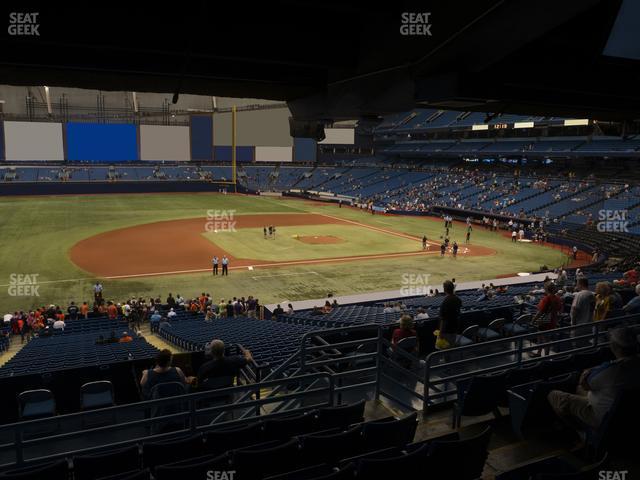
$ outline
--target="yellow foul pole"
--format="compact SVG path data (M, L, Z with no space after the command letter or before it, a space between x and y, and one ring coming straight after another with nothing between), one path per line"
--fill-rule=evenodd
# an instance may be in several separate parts
M235 104L232 108L232 180L234 187L234 192L237 192L236 162L237 161L236 156L236 140L237 126L236 122L237 112Z

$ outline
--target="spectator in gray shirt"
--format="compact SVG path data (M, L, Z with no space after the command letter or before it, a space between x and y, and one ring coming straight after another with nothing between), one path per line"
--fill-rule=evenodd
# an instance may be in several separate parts
M632 314L640 313L640 284L635 286L635 291L637 296L631 299L623 308L625 313Z
M588 287L588 279L584 278L577 279L576 290L571 307L570 316L572 325L587 324L593 322L593 315L595 304L595 298L593 292L590 291Z

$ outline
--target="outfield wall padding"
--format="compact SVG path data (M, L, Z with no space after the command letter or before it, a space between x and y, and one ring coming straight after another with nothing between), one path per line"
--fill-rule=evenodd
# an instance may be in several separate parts
M189 161L191 158L190 143L190 128L185 126L143 125L140 125L140 159L151 161Z
M64 153L63 130L61 123L45 122L20 122L6 121L4 126L5 158L10 161L63 161L65 158Z
M249 163L254 161L254 146L236 146L236 161L240 163ZM232 162L232 147L227 145L223 146L214 146L214 161L219 162Z
M191 159L197 161L213 161L213 119L211 115L192 115L190 118L190 142Z
M255 146L255 162L292 162L292 147L281 147L259 146Z
M111 124L77 123L66 123L67 160L72 161L99 162L125 162L138 160L137 126L133 124Z

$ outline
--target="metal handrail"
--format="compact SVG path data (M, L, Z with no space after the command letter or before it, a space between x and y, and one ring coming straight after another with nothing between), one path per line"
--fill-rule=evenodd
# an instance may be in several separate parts
M575 325L509 337L443 350L436 350L428 355L425 362L423 404L423 411L426 412L436 399L449 397L457 391L448 390L431 393L437 385L454 383L458 380L480 374L504 370L540 360L538 359L525 359L522 354L528 351L549 348L570 343L580 343L589 340L593 342L587 346L580 346L549 355L546 359L561 357L607 345L609 341L602 341L601 336L610 328L619 324L640 323L640 314L618 317L589 324ZM440 376L436 379L431 378L432 371L442 369L473 364L479 361L493 359L501 356L512 357L516 358L502 364L482 369L478 368L462 373ZM542 336L570 334L566 337L548 341L539 341ZM444 363L440 360L452 355L459 356L459 360L450 360ZM496 352L479 355L480 350L496 348ZM527 341L536 345L524 346ZM509 344L509 348L499 348L505 344ZM591 329L590 333L584 333L586 329Z
M292 381L287 378L165 398L150 400L133 404L108 407L94 410L19 422L0 426L0 434L14 437L14 444L0 444L0 450L15 450L15 465L25 464L24 449L36 445L83 437L89 434L104 434L119 431L133 427L144 427L164 422L180 420L185 421L190 420L185 428L176 430L171 434L190 433L241 422L234 420L199 426L197 420L199 416L207 415L220 411L232 411L236 409L250 409L260 418L271 418L270 414L259 415L260 411L252 407L269 404L286 402L292 399L326 394L326 399L315 407L332 406L334 402L334 378L326 373L319 372L296 376L296 382L310 381L315 385L321 380L323 385L317 388L288 393L278 396L249 399L243 402L198 408L198 402L209 399L217 399L247 392L254 393L263 388L270 388ZM147 412L153 408L171 404L184 407L181 412L164 414L138 419L131 419L118 423L88 428L82 428L86 420L95 421L97 416L108 416L117 419L117 414L132 411ZM29 439L24 439L24 434L52 427L59 428L62 423L70 426L73 430L61 433L44 435ZM113 448L117 445L132 444L140 440L136 438L117 442L106 442L101 445L78 450L84 452ZM68 456L70 451L58 454L44 455L29 459L27 463ZM167 435L162 434L147 432L143 439L154 441Z

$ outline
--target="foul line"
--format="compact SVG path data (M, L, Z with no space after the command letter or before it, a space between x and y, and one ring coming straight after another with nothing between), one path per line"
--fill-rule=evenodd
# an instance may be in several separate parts
M288 273L278 274L269 275L253 276L251 277L252 279L257 280L263 278L267 278L285 276L290 276L307 275L311 274L320 276L319 272L311 271L309 272Z
M40 285L44 284L61 283L70 282L85 281L94 279L96 277L84 277L86 278L70 279L57 280L43 281L37 281L32 285ZM14 284L2 284L0 287L5 287L14 286Z
M319 213L314 212L315 215L319 215L336 220L349 223L372 230L391 235L412 240L420 241L421 237L404 233L373 226L350 220L325 214ZM426 242L431 245L438 246L441 244L431 241Z
M312 259L293 261L266 263L261 263L250 265L234 266L230 266L228 270L235 270L248 269L250 266L254 268L290 266L295 265L303 265L347 262L357 260L382 259L423 255L431 255L440 254L440 251L424 251L400 253L381 254L360 256L337 257L322 259ZM120 279L155 276L182 274L211 272L211 268L197 269L136 274L110 276L101 277L101 278L112 279Z

